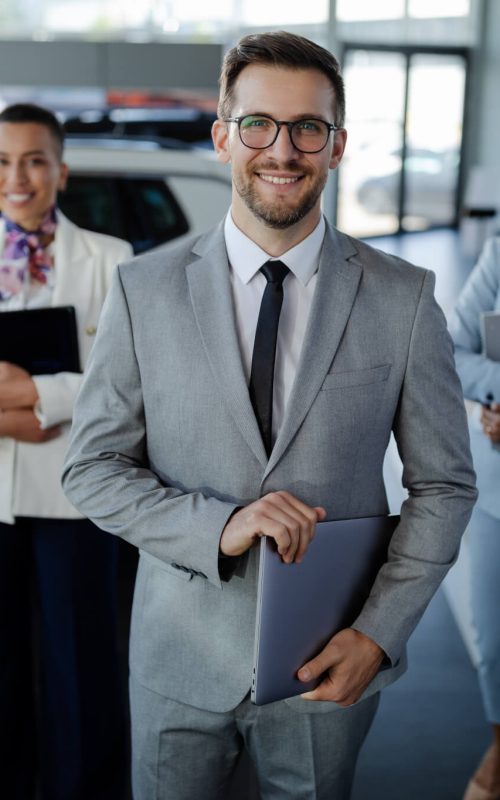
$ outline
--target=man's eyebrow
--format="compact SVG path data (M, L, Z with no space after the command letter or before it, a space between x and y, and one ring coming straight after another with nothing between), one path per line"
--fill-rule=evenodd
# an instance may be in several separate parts
M46 155L45 151L41 149L37 150L35 150L27 151L21 154L24 158L26 156L39 155ZM4 151L0 150L0 155L10 155L9 153Z
M311 119L317 119L325 122L329 122L325 118L323 114L318 114L317 112L313 112L309 113L305 112L306 113L295 114L291 115L288 121L297 121ZM276 120L278 118L269 112L255 111L246 112L239 115L240 117L247 116L260 116L269 117Z

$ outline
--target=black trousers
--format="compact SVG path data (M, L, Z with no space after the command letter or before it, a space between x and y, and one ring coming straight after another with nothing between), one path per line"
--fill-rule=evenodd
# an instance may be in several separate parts
M117 660L115 598L116 541L86 520L58 520L18 518L15 525L0 524L0 794L10 800L32 800L37 783L40 800L121 800L126 769L126 748L125 705Z

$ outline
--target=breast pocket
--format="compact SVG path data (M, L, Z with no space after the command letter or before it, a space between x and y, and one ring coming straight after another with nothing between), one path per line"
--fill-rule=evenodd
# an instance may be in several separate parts
M391 364L384 364L378 366L356 370L344 371L333 371L327 375L321 388L322 391L328 391L353 387L366 386L383 382L387 380L389 376L391 368Z

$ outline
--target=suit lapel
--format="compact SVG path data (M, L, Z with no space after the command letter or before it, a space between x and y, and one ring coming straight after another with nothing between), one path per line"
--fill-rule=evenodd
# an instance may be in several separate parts
M193 251L202 257L187 266L187 277L192 305L206 354L216 383L220 389L222 398L248 445L264 468L267 463L267 457L250 399L239 346L230 281L228 260L221 226L214 232L202 238Z
M303 345L295 379L282 425L268 463L265 476L271 471L285 452L308 412L330 368L348 321L357 294L362 272L360 265L349 260L357 251L349 238L332 229L327 229L320 260L316 286Z
M92 286L94 278L94 264L93 259L78 228L58 211L58 224L55 241L55 262L56 278L52 301L52 306L63 305L72 305L79 310L85 320L89 300L92 296Z

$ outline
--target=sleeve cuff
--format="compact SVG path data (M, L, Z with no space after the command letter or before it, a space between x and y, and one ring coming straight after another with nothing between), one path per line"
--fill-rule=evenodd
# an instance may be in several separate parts
M43 429L71 420L75 399L81 383L82 375L78 373L61 373L54 375L44 375L32 376L38 393L39 399L34 408L34 412L40 422Z
M218 566L219 576L222 582L229 582L229 581L235 572L240 562L240 556L227 556L219 552L218 561Z

